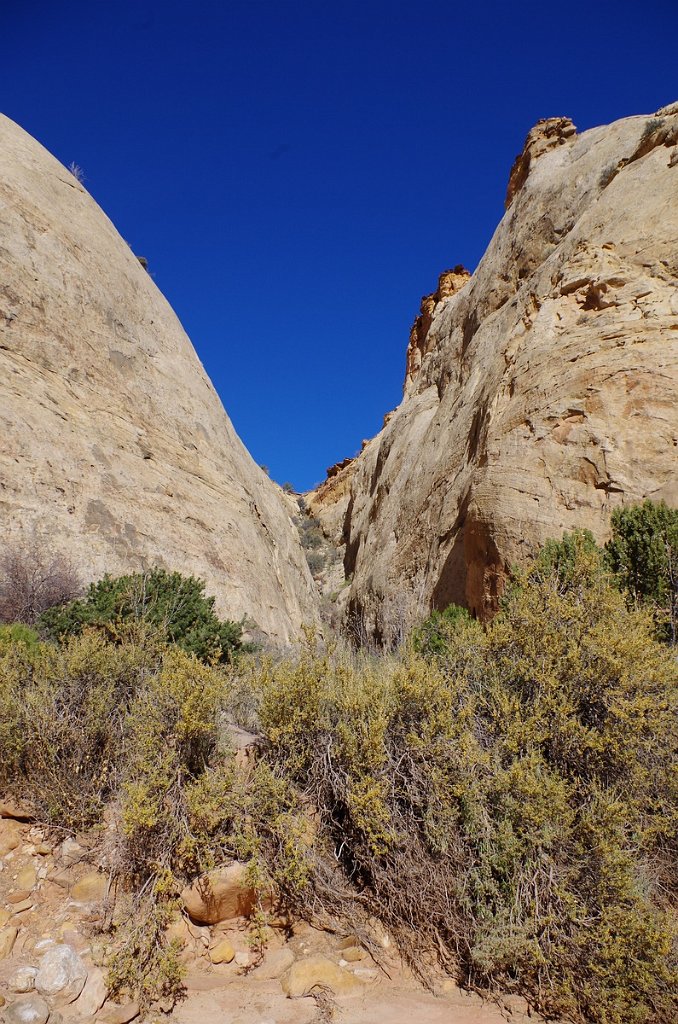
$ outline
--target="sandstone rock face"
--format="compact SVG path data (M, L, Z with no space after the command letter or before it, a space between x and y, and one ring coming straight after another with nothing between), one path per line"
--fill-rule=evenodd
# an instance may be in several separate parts
M21 128L0 115L0 522L6 542L32 537L72 557L85 582L113 573L158 565L203 577L221 615L252 617L266 634L280 642L292 640L302 622L315 620L314 589L297 536L271 482L254 463L240 441L177 318L133 253L80 183Z
M445 271L440 275L436 292L422 297L419 314L416 319L411 330L406 359L405 394L415 381L423 360L433 346L433 339L429 340L429 332L439 304L462 288L470 278L470 274L461 264L450 270ZM328 479L331 474L328 469Z
M346 575L354 574L349 597L351 611L381 638L412 616L455 601L483 617L494 611L508 565L533 553L541 542L576 527L589 527L600 542L606 540L613 508L648 497L678 504L678 243L678 107L677 103L650 116L632 117L578 135L567 119L543 122L529 134L525 152L512 172L508 209L475 273L433 304L423 342L414 357L411 342L404 401L348 470L350 496L337 487L341 472L312 497L327 524L342 521Z

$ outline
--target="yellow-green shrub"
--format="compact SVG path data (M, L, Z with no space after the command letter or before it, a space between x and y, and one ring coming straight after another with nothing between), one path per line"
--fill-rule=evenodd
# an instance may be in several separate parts
M568 585L555 573L540 571L516 584L501 615L485 629L461 617L438 629L429 659L410 649L378 660L342 653L303 652L297 660L267 666L261 677L260 715L270 763L300 788L319 813L315 849L330 848L370 911L385 922L418 964L418 953L434 950L469 983L523 991L546 1011L604 1024L673 1020L678 987L670 905L673 899L678 804L676 782L677 670L669 651L654 640L651 618L628 609L623 595L608 586L604 575L578 565L575 551ZM315 863L311 868L315 898L321 902L325 891Z

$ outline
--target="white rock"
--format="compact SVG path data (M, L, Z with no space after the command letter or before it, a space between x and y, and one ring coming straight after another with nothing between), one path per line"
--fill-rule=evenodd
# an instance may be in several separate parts
M40 962L34 986L41 995L51 998L59 1005L71 1003L80 995L87 979L88 972L84 963L72 947L65 945L57 945L45 953Z
M26 967L20 967L10 979L7 984L10 990L17 993L28 993L33 991L35 987L35 980L37 973L37 968L28 966Z
M341 600L359 612L367 635L376 632L388 646L432 607L463 603L483 619L495 610L508 567L534 554L539 545L577 527L591 529L598 544L608 539L611 510L646 497L678 505L675 439L678 435L678 346L676 342L676 240L678 236L677 170L668 166L667 135L678 140L678 112L672 107L661 116L662 136L647 141L648 115L628 118L578 135L564 118L542 122L533 130L511 177L510 206L472 278L456 270L442 273L437 291L426 299L411 335L404 400L358 457L306 497L308 508L338 545L346 544L345 573L355 573Z
M33 993L18 1000L5 1009L5 1018L8 1024L46 1024L50 1015L50 1009L45 1000L37 994Z
M43 937L36 942L34 948L34 952L42 954L48 950L56 945L55 940L49 937Z

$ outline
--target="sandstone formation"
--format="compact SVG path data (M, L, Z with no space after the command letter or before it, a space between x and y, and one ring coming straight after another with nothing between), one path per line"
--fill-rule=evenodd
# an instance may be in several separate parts
M72 174L15 124L0 115L0 521L5 542L40 543L73 557L84 582L112 573L158 565L203 577L220 613L236 619L246 614L276 641L291 641L302 622L315 619L313 586L297 535L272 483L253 462L235 432L181 325L145 270L102 211Z
M530 134L511 174L505 214L476 272L426 304L409 345L404 400L357 459L307 498L316 516L346 544L345 573L350 578L349 611L381 638L413 616L455 601L483 617L493 612L509 565L533 553L539 544L577 526L590 528L600 542L606 540L612 508L648 497L678 504L678 403L678 103L649 116L632 117L578 135L569 119L542 121Z
M411 329L406 358L406 369L404 390L406 394L418 375L423 360L432 348L433 340L429 338L429 332L439 304L454 294L464 286L471 275L461 264L450 270L444 271L439 277L437 292L421 297L420 312Z

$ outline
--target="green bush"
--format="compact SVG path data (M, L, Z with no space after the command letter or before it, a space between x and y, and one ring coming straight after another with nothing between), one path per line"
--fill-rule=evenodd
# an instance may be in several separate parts
M110 638L123 626L131 622L144 622L161 631L166 638L202 660L209 662L229 661L243 649L243 623L219 620L214 611L214 598L204 596L204 581L156 568L149 572L115 577L105 576L101 581L91 584L85 598L45 611L39 622L50 638L57 640L63 637L80 633L84 626L105 627Z
M3 709L0 730L0 778L2 786L29 800L41 821L80 829L98 821L107 800L116 792L119 782L130 704L149 673L157 670L162 653L149 637L142 643L109 644L101 634L89 631L58 646L46 643L26 645L21 638L12 644L0 645L0 703Z
M678 620L678 509L669 508L663 501L658 503L647 500L641 504L618 508L613 512L611 522L613 534L605 549L606 562L636 603L653 608L661 637L674 644L677 640Z
M415 650L427 657L443 653L447 648L447 642L451 632L462 626L467 626L473 621L470 613L464 608L453 604L441 611L436 610L418 627L412 632L412 642Z
M16 644L22 644L31 649L36 649L39 643L39 635L37 631L29 626L19 623L14 623L7 625L0 625L0 651L4 648L10 647Z

